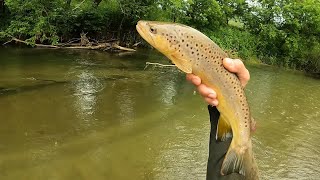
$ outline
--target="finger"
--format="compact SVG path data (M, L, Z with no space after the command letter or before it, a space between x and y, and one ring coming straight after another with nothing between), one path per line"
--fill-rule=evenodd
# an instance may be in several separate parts
M192 83L193 84L197 86L199 86L201 83L201 79L197 76L193 74L189 73L188 73L186 77L186 79Z
M212 100L211 98L206 98L208 97L204 98L207 103L213 106L217 106L218 104L218 100L216 99Z
M200 95L204 97L209 97L207 98L215 99L216 97L216 92L210 88L209 88L205 85L204 84L200 84L197 88Z
M231 72L236 73L237 77L238 76L241 83L244 88L250 78L250 76L249 72L244 65L242 61L238 59L234 59L234 60L229 58L225 58L223 62L224 67Z

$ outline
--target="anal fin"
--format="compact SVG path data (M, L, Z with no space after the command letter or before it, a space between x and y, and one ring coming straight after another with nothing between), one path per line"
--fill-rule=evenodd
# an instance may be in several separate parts
M223 115L220 115L218 122L217 129L216 139L222 141L224 141L228 139L226 138L232 137L232 130L230 125L228 124Z
M251 116L250 126L251 130L251 132L255 133L253 132L255 132L257 127L256 122Z

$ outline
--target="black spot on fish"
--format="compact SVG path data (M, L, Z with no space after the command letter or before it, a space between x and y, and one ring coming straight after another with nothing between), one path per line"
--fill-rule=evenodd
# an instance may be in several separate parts
M198 44L195 45L198 46Z
M182 42L184 42L184 39L182 39Z

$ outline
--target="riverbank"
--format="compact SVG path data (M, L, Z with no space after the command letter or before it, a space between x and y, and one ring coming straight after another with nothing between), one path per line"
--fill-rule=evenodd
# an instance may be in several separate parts
M171 22L177 22L191 26L204 32L222 47L243 59L258 60L264 63L303 71L317 75L320 71L320 2L315 0L305 1L294 0L291 4L283 0L276 3L258 0L256 5L245 1L234 2L231 7L229 1L207 0L179 1L139 1L121 0L103 1L99 0L89 1L70 0L66 1L56 0L46 2L37 0L23 1L0 1L0 42L5 43L14 37L31 45L40 44L56 46L78 37L82 33L86 34L88 39L92 38L94 42L106 42L110 40L117 40L119 46L129 48L141 40L135 31L136 22L141 19Z

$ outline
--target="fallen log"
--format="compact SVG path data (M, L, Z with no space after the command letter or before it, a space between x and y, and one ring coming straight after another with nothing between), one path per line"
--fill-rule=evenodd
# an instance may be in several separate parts
M54 48L59 48L59 46L49 45L37 44L33 44L38 47ZM29 45L30 44L25 41L18 39L14 37L13 37L11 41L13 40L14 41L22 43Z
M112 49L117 49L122 51L126 51L135 52L136 50L134 49L123 47L115 43L100 43L97 45L82 46L78 43L72 44L68 44L72 46L66 46L66 44L55 45L51 45L37 44L37 43L32 45L43 48L52 48L71 49L80 49L99 50L104 50L104 51ZM30 45L28 42L12 37L12 39L4 44L3 45L7 44L13 41L26 44L26 45Z

